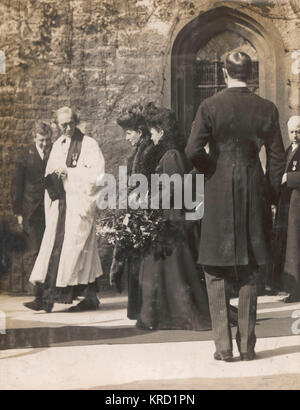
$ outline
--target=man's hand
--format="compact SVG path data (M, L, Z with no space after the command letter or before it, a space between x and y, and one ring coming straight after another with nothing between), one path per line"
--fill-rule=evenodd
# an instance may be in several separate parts
M283 184L287 182L287 173L285 173L282 178L282 180L281 184Z
M57 168L55 171L55 172L58 176L59 178L64 179L67 177L68 173L67 168L63 167L59 167L61 168Z

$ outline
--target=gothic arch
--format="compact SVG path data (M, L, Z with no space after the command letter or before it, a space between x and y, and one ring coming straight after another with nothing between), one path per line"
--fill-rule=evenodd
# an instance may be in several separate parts
M179 33L174 41L171 59L171 104L176 113L182 127L183 132L188 136L194 115L193 111L193 64L198 50L204 46L212 38L227 31L235 33L247 40L256 49L260 65L259 81L260 85L260 95L276 103L280 113L282 121L286 120L287 114L286 86L284 60L284 48L282 40L275 27L269 22L265 24L242 12L237 9L225 6L221 6L200 15L185 26Z

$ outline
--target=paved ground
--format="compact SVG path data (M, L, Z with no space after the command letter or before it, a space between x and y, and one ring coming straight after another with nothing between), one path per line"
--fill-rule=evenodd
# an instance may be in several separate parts
M292 315L300 309L300 304L283 304L278 297L259 297L258 330L263 337L258 338L256 350L258 355L254 362L240 362L235 349L236 360L232 363L215 362L212 358L215 346L211 340L211 332L186 332L182 331L146 332L141 333L134 328L135 323L126 318L126 297L107 294L102 300L102 307L101 311L72 314L65 312L67 306L57 305L53 313L49 314L32 312L23 307L22 303L31 298L0 295L0 308L5 314L7 335L0 335L0 343L6 340L0 351L0 389L121 389L125 390L156 389L277 389L300 389L300 335L294 335L300 326ZM32 345L26 347L29 339Z

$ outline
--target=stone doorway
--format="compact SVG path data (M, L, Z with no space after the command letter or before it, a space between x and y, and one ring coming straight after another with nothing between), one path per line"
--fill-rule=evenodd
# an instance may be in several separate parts
M173 45L171 60L171 105L177 116L183 134L188 137L197 108L202 99L218 91L224 87L223 77L221 74L222 58L227 52L238 49L244 51L252 57L253 63L253 73L250 86L257 94L274 102L278 107L280 114L282 129L284 129L284 123L288 116L288 110L287 95L285 83L284 46L281 38L277 31L272 25L264 24L232 7L221 6L200 15L189 23L178 33Z

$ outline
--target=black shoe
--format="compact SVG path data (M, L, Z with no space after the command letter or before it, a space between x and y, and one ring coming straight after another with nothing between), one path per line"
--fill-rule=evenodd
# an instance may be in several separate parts
M295 303L299 301L299 300L292 295L290 295L288 296L280 301L283 301L281 302L288 303Z
M156 330L152 327L149 327L142 322L143 321L137 320L135 327L138 329L149 331L151 331Z
M74 312L93 311L98 310L100 309L100 305L99 301L93 301L86 299L85 299L78 304L78 305L70 307L68 310L68 312Z
M241 353L240 354L240 360L243 361L251 361L255 359L256 357L256 355L254 351L249 351L251 352Z
M52 310L54 305L53 303L45 303L43 309L44 311L45 309L46 313L51 313Z
M217 352L217 350L214 354L214 359L218 361L232 362L233 360L233 355L231 351L227 351Z
M24 306L29 309L36 311L40 311L44 310L44 306L42 302L42 301L36 299L33 301L24 303L23 306Z
M43 310L49 313L51 312L53 308L53 304L51 303L45 303L36 299L36 300L22 304L27 308L36 311L43 311Z

